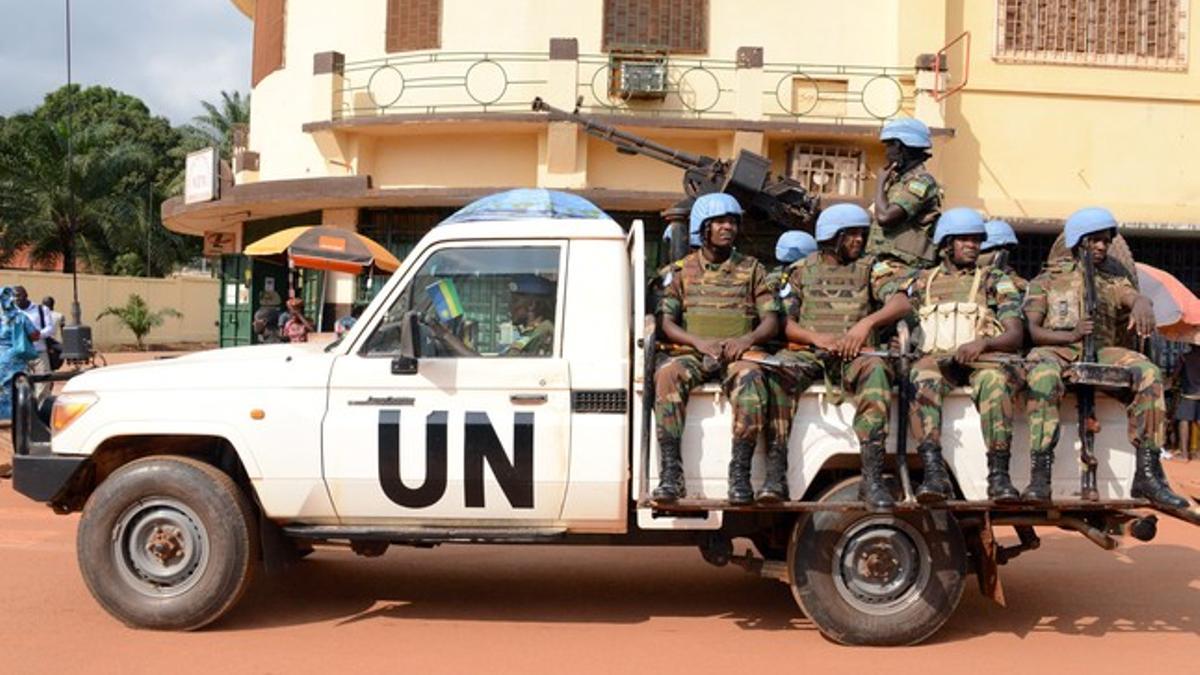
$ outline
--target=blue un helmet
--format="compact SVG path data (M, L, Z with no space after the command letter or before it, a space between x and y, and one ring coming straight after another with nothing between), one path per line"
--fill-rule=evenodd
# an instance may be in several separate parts
M880 133L880 141L896 140L911 148L932 148L931 133L926 124L914 118L898 118L885 123Z
M1065 243L1068 248L1073 248L1086 236L1117 227L1117 221L1110 211L1102 207L1086 207L1075 212L1068 217L1065 224Z
M740 224L743 211L737 200L730 195L723 193L708 193L697 198L691 209L689 225L689 244L693 247L699 247L703 245L703 240L701 233L703 225L709 220L723 216L730 215L736 216Z
M845 229L866 228L870 226L871 218L868 212L859 205L850 203L834 204L823 210L818 217L816 225L816 233L815 238L817 242L825 242L833 239L840 232Z
M797 230L790 230L782 234L777 241L775 251L775 256L778 262L785 264L791 263L808 256L818 249L816 240L808 233Z
M1018 239L1013 229L1007 222L998 219L994 219L985 223L987 237L980 250L985 252L998 247L1018 244Z
M943 212L938 219L935 228L933 240L935 245L940 246L945 238L952 236L971 235L987 236L987 232L983 218L979 212L974 209L966 207L958 207Z

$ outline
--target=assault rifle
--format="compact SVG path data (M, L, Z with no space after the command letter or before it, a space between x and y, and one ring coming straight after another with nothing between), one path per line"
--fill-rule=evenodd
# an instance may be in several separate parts
M797 182L784 176L773 176L769 171L770 159L744 149L733 161L688 153L614 128L579 113L583 98L577 99L575 109L570 112L554 107L538 97L532 101L532 110L546 113L550 121L564 121L576 123L587 133L615 145L619 153L646 156L685 170L682 185L689 198L716 192L730 193L755 216L774 223L783 230L798 229L814 220L820 201Z
M1078 418L1078 432L1080 439L1080 460L1083 467L1080 496L1083 500L1096 501L1099 497L1097 483L1097 471L1098 461L1095 455L1094 443L1098 422L1095 416L1095 388L1090 382L1077 382L1076 394ZM1085 237L1085 245L1080 247L1080 261L1083 273L1083 320L1091 320L1095 315L1097 304L1093 260ZM1097 351L1093 331L1083 337L1083 347L1082 362L1094 365L1097 361Z

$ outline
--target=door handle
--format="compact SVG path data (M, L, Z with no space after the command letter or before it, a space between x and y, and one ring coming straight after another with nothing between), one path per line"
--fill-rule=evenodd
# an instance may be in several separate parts
M524 405L529 405L542 404L548 402L548 397L544 394L512 394L510 397L510 401L515 404Z
M381 397L372 396L365 399L348 401L348 405L355 406L410 406L414 405L414 399L410 397L391 397L393 396Z

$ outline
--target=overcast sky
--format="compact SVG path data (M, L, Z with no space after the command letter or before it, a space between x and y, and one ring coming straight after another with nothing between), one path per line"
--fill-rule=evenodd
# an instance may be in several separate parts
M201 112L199 100L219 101L221 90L249 92L252 24L229 0L72 0L72 80L85 85L102 84L143 99L153 114L166 116L175 124L185 123ZM65 36L65 0L0 0L0 116L36 108L46 93L66 84Z

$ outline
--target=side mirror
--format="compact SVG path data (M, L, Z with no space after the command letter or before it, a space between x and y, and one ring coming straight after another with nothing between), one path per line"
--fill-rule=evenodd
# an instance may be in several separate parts
M417 373L420 354L420 316L418 312L411 311L406 313L402 321L401 328L400 355L393 359L391 365L391 372L395 375L409 375Z

